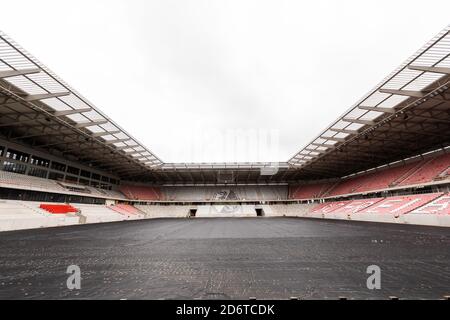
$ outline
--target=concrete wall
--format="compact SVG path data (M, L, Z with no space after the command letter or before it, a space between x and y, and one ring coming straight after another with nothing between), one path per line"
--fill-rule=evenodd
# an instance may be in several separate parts
M196 217L204 218L221 217L255 217L257 216L255 208L255 205L200 205L197 210Z

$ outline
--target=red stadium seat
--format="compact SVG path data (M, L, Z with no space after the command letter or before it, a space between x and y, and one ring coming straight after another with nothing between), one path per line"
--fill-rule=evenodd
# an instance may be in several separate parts
M360 211L361 213L378 214L391 214L398 215L405 214L414 210L424 205L441 196L443 193L435 193L431 194L426 194L414 195L402 196L390 197L383 200L371 206L364 210Z
M424 183L431 182L450 167L450 153L448 154L444 154L430 160L425 160L422 165L418 169L405 179L398 184L400 185L412 185Z
M41 203L40 208L49 212L53 214L60 214L75 213L79 210L70 205L66 204L42 204Z
M143 186L123 185L120 187L120 191L128 198L134 200L161 200L163 199L162 194L159 188L155 187Z
M410 171L410 170L419 164L415 162L409 164L385 169L367 174L362 175L342 181L328 193L328 196L342 195L356 193L387 189L398 179Z
M311 212L312 213L319 213L324 214L332 212L344 206L350 202L351 201L342 201L338 202L333 202L323 203L315 207Z
M311 184L294 187L293 186L290 190L290 198L293 199L310 199L319 198L323 195L332 187L337 183L333 182L331 183L321 183Z
M347 201L345 205L340 207L333 211L333 213L338 213L353 214L361 211L383 200L385 198L374 198L372 199L363 199L359 200Z
M434 200L427 204L411 212L411 214L450 214L450 195L447 194Z
M384 190L394 186L399 186L421 184L445 179L450 176L450 154L444 154L434 158L418 161L365 174L343 180L338 183L320 183L300 186L290 189L290 198L295 199L312 199L316 198L361 193L372 191Z
M141 213L138 209L131 205L123 204L118 204L116 205L110 207L110 208L115 211L121 214L126 215L136 215Z

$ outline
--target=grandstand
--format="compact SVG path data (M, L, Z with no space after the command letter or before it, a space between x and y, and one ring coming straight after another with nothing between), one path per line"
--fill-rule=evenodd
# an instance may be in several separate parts
M0 286L0 298L97 298L156 298L160 299L213 298L331 298L349 294L361 299L397 294L421 298L435 298L450 293L448 234L450 223L450 29L449 25L415 53L291 158L277 163L166 163L9 37L0 32L0 246L2 280ZM74 296L60 288L66 279L53 279L62 265L81 263L88 289ZM383 278L383 291L368 293L360 282L368 264L379 263L390 275Z
M308 219L309 223L319 220L346 222L350 225L355 221L391 224L450 227L450 26L443 30L289 160L276 163L166 163L6 35L0 32L0 231L8 231L93 224L100 228L115 222L128 226L163 218L190 223L194 220L232 218L268 224L280 217ZM171 224L174 240L178 235L179 225ZM226 232L214 227L220 239ZM283 225L280 232L291 227Z
M277 163L166 163L9 37L0 32L0 228L2 265L0 271L10 273L1 284L0 297L20 296L26 291L22 284L28 281L26 275L42 269L47 274L78 257L89 270L86 276L90 283L117 284L125 277L127 283L145 283L145 288L125 290L118 285L110 294L112 298L137 297L147 292L158 298L247 298L254 289L259 298L278 298L295 293L304 282L303 292L328 298L343 288L348 295L361 292L360 282L347 287L338 281L335 274L326 279L313 271L320 270L325 274L331 270L358 281L362 276L348 273L356 265L362 268L373 261L387 264L406 284L412 277L403 270L421 271L424 278L412 292L429 297L448 289L448 232L450 225L450 25L415 53L291 158ZM108 290L90 287L83 297L91 298L97 292L102 299ZM388 292L405 293L404 284L391 283ZM425 262L411 266L410 261L418 256ZM51 298L71 297L50 288L57 294ZM47 283L44 275L36 286ZM30 298L41 297L42 289ZM132 276L127 277L124 270L131 270ZM134 274L144 274L146 279L140 279ZM359 297L372 297L364 291ZM388 284L395 276L385 277Z

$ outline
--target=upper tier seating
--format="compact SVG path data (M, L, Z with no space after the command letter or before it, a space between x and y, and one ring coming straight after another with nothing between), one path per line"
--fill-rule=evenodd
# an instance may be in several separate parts
M367 174L362 175L344 180L331 190L327 195L328 196L342 195L377 190L381 190L389 188L393 181L397 180L410 170L417 166L417 162L390 168L385 169Z
M443 180L450 178L450 165L447 169L443 170L443 172L438 175L434 180L436 181Z
M400 185L414 185L433 181L436 177L437 179L441 173L449 167L450 163L450 153L444 154L430 160L424 160L422 165L414 172L405 179L398 184Z
M0 170L0 186L6 188L15 187L23 189L31 190L54 193L69 194L84 196L88 195L103 198L125 199L124 195L117 191L100 189L89 186L80 185L80 192L74 191L64 187L64 185L70 186L71 185L75 185L72 181L70 184L66 183L59 183L58 181L36 177Z
M336 184L335 182L331 183L329 182L327 183L323 183L311 184L294 187L291 188L290 193L290 198L293 199L310 199L319 198L328 191L332 187Z
M424 205L441 196L443 193L433 193L431 194L425 194L402 196L390 197L383 200L371 206L364 210L360 211L360 213L373 214L391 214L398 215L405 214L414 210Z
M163 200L163 198L160 189L156 187L144 186L126 185L122 185L119 189L128 199L137 200Z
M188 186L186 187L165 187L163 191L165 195L165 200L170 201L198 201L229 200L246 200L250 201L255 200L284 200L288 198L288 186L233 186L219 187L221 186L213 187L194 187Z
M39 191L64 192L65 188L58 184L56 181L20 174L0 170L0 184L6 187L13 186L17 186L26 189L31 189Z
M290 198L295 199L311 199L325 197L329 197L384 190L391 187L421 184L437 181L441 181L450 178L450 154L445 154L432 158L428 158L423 160L411 162L407 164L380 170L346 179L338 183L324 183L305 185L291 188L290 193Z

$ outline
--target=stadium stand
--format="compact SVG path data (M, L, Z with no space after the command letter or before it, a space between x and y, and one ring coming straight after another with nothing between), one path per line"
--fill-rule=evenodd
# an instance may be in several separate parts
M438 156L393 167L389 167L345 179L340 182L336 183L313 184L295 187L291 189L290 196L291 199L311 199L323 197L332 197L376 191L383 191L393 187L404 186L421 185L437 181L447 180L450 176L450 155L449 153Z
M128 219L127 216L114 211L104 205L97 205L77 204L77 208L80 210L80 214L82 218L82 223L103 223L108 222L123 221Z
M450 220L450 194L446 194L438 198L421 207L414 210L408 214L401 217L404 223L420 225L441 226L450 226L449 220Z
M236 205L202 205L198 206L198 211L197 209L196 217L204 218L223 217L256 217L257 213L255 209L255 205Z
M0 82L0 99L5 102L0 110L0 197L11 200L0 202L0 230L5 230L162 217L218 217L289 216L449 226L450 150L448 139L450 118L448 61L435 61L437 51L448 57L450 31L448 27L389 76L342 117L335 122L288 161L277 163L165 163L91 104L5 35L0 32L1 58L11 61L2 67ZM75 137L60 144L60 132L72 132ZM48 88L64 88L64 92L57 92ZM31 70L39 76L27 76ZM37 114L26 120L26 114ZM14 201L29 200L41 202Z
M67 194L84 196L88 196L126 200L125 196L119 192L114 190L108 190L100 189L89 186L79 185L72 183L67 183L36 177L0 170L0 187L11 188L16 188L24 190L31 190L45 192Z
M290 189L290 193L289 197L292 199L312 199L319 198L323 195L327 193L332 187L336 185L336 182L323 183L311 184L301 186L291 187Z
M436 199L421 207L416 209L411 212L413 214L450 214L450 195L446 194Z
M39 208L37 203L18 201L0 200L0 231L20 230L27 229L62 226L73 225L79 223L79 218L75 216L69 217L71 216L59 215L55 216Z
M445 180L450 178L450 167L448 167L448 168L442 171L443 172L439 174L434 180L436 181Z
M407 185L413 185L426 183L431 182L440 176L444 171L447 172L450 164L450 154L444 154L428 160L422 160L419 168L418 168L402 181L398 184L403 186Z
M155 187L146 186L126 185L121 185L119 189L128 199L137 200L163 200L163 197L159 188Z
M261 207L264 211L264 216L269 217L278 217L282 216L291 217L306 217L313 208L317 206L317 204L275 204L271 205L265 205Z
M342 206L340 206L323 214L325 218L334 219L352 219L353 216L359 212L363 211L365 209L374 205L379 202L384 200L384 198L372 198L370 199L364 199L356 200L344 201Z
M131 219L142 219L144 216L137 208L131 205L123 204L119 204L115 205L109 206L110 209Z
M349 194L365 192L377 190L383 190L389 188L395 180L402 176L412 168L416 167L418 163L410 163L410 164L389 168L382 170L365 174L355 177L344 180L326 194L326 196L332 196Z
M60 214L75 213L79 211L78 209L73 207L73 206L66 204L41 204L39 207L53 214Z
M19 187L23 189L30 189L39 191L52 192L64 192L65 188L60 185L55 181L41 178L24 175L0 170L0 184L5 187Z
M327 202L320 204L313 209L310 213L312 215L319 215L321 218L324 214L329 213L342 207L346 205L348 201L339 201L335 202Z
M274 200L285 200L288 196L288 186L243 186L221 187L203 187L201 186L197 187L187 186L185 187L166 187L161 189L162 193L164 193L164 199L167 201L201 201L224 200L235 200L256 201L263 200L267 201Z
M413 210L422 206L441 196L443 193L433 193L431 194L408 195L406 196L398 196L386 198L383 200L369 207L364 210L360 211L361 213L372 214L388 214L392 215L397 216L413 211Z
M136 205L135 207L145 214L145 218L184 218L188 217L189 211L189 206L177 205Z

